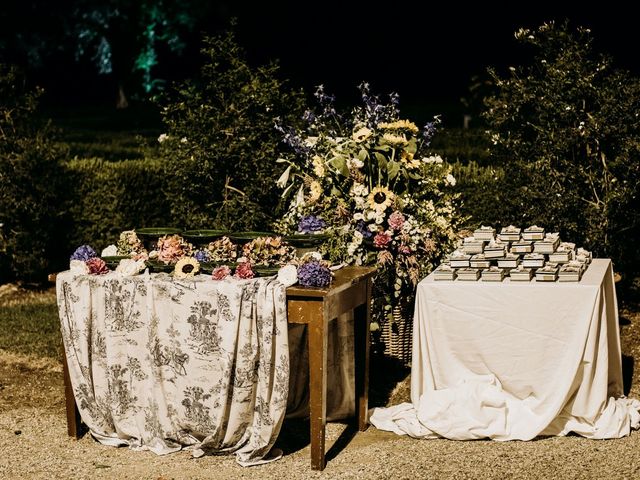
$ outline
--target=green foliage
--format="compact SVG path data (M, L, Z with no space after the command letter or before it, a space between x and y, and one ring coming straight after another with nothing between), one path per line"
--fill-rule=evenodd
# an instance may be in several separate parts
M633 259L636 250L634 240L640 228L637 198L640 176L639 156L640 146L640 81L625 71L615 69L608 57L595 53L589 30L548 23L532 31L522 29L515 34L517 39L533 48L534 56L532 65L511 68L505 77L490 69L496 93L485 99L486 110L484 114L492 143L491 154L505 170L506 183L501 188L499 201L511 217L519 216L521 224L538 223L552 229L558 229L569 239L584 243L600 255L613 256L619 269Z
M274 65L253 68L248 64L232 33L225 35L206 39L203 51L207 61L202 69L200 82L188 82L177 87L165 99L163 114L167 135L161 145L164 155L168 197L171 201L171 215L177 225L195 228L248 229L265 229L271 224L278 199L275 182L279 173L275 162L279 155L281 138L274 128L275 119L279 117L288 124L297 124L303 111L303 96L299 93L290 91L276 76L278 68Z
M44 281L47 271L51 266L50 259L55 248L57 228L61 219L59 208L61 189L61 170L58 160L63 152L51 141L52 131L49 123L39 121L35 114L40 90L29 90L16 69L0 65L0 179L0 225L0 283L15 278L31 281Z
M116 241L121 231L146 226L160 226L170 223L168 202L162 193L164 182L162 172L162 161L158 159L132 160L113 162L92 158L94 159L74 159L65 164L66 176L73 190L73 197L69 204L69 212L73 222L65 252L67 256L80 244L89 244L99 250Z

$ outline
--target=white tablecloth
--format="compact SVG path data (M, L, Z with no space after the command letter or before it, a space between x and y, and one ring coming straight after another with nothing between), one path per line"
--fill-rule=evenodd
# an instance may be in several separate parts
M589 438L615 438L625 436L640 423L640 401L623 398L623 389L617 305L610 260L595 259L579 283L520 283L507 280L501 283L449 281L434 281L432 274L418 285L414 325L411 403L374 411L370 422L379 428L422 438L528 440L540 435L564 435L572 431Z

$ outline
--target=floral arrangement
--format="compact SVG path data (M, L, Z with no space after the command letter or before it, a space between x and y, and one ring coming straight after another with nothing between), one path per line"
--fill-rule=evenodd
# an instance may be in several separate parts
M284 265L295 257L295 249L289 245L279 236L275 237L259 237L245 244L242 249L244 257L253 265L278 266Z
M127 256L134 256L144 252L146 252L142 242L137 235L134 230L130 230L126 231L122 231L116 244L117 252L112 255Z
M236 267L234 277L240 279L249 279L254 278L255 274L253 270L250 262L243 257ZM212 275L212 280L223 280L228 277L232 275L232 269L226 265L221 266L217 267L213 270Z
M98 257L94 249L88 245L82 245L76 249L70 257L70 270L76 274L92 274L96 275L108 273L110 271L106 264L102 259Z
M411 307L417 282L437 265L455 241L455 179L451 174L451 168L438 156L431 155L428 149L439 122L437 117L420 129L412 122L399 118L398 95L392 93L387 104L371 93L367 83L360 85L362 104L347 114L339 114L334 105L334 98L326 94L321 85L315 93L320 109L305 113L306 130L300 131L281 125L276 125L292 150L291 157L277 159L287 166L277 182L282 189L286 212L274 229L282 234L323 232L328 238L320 250L330 262L363 265L375 265L379 268L374 284L374 322L393 321L393 311L397 306L406 311ZM303 268L303 278L306 270L316 271L317 265Z
M191 256L193 250L193 246L187 242L179 235L166 235L159 238L157 244L154 256L158 260L167 265L176 263L182 258L186 256Z
M297 280L300 285L310 287L326 287L331 283L332 275L329 262L322 260L320 256L316 256L312 255L305 255L301 260L297 268Z
M206 250L209 254L209 261L214 262L235 262L237 259L237 246L227 237L225 236L208 244Z

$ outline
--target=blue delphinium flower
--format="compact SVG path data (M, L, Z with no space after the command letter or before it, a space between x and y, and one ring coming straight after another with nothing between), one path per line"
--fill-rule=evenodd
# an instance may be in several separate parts
M203 263L209 262L211 258L210 253L209 251L205 250L199 250L195 252L194 256L197 261Z
M298 268L298 281L301 286L322 287L328 286L331 282L331 272L329 268L317 261L311 261L303 264Z
M427 147L430 145L432 139L435 134L437 129L437 125L440 121L439 117L434 117L434 121L426 123L424 127L422 132L424 145Z
M71 254L70 260L76 260L85 261L98 256L92 247L88 245L82 245L76 249L72 255Z
M359 220L356 224L356 230L363 235L364 238L371 238L373 234L369 229L367 225L363 220Z
M298 226L298 232L306 234L314 233L323 230L326 226L326 222L321 218L314 215L303 216L299 221Z

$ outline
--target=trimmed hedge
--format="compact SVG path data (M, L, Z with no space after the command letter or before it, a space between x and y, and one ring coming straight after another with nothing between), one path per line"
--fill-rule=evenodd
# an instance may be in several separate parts
M162 162L158 159L139 159L111 162L95 158L71 160L65 163L66 177L71 190L71 198L68 209L71 225L68 230L67 247L65 254L69 254L80 244L90 244L98 251L111 243L115 243L121 230L149 226L159 226L171 223L169 203L164 193L165 182L162 173Z

